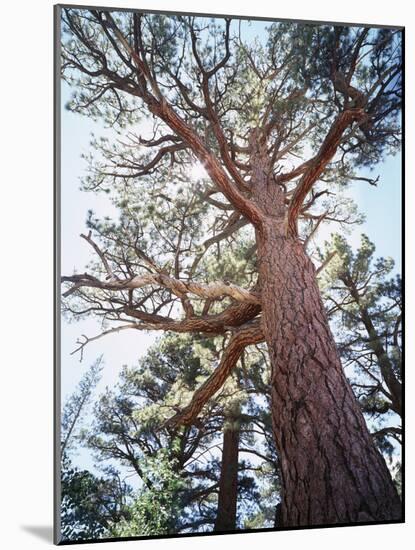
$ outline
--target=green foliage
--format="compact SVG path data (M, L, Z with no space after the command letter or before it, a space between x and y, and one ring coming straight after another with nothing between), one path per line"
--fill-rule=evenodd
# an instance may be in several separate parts
M85 413L85 409L91 400L92 394L101 377L103 367L102 356L97 359L85 373L82 378L73 394L66 400L61 415L61 453L68 453L76 443L80 436L82 424L82 418Z
M113 524L110 529L112 535L117 537L160 535L175 533L177 529L177 524L181 509L181 497L185 482L172 461L167 450L161 449L153 456L144 458L140 463L143 474L142 478L143 486L127 509L129 517Z
M210 502L210 489L219 475L220 464L207 462L203 457L220 431L220 413L214 404L210 414L200 420L195 427L167 429L162 427L163 422L175 413L177 404L191 396L195 388L207 374L203 357L208 352L198 353L204 346L189 336L166 335L150 349L137 367L123 367L118 385L101 396L95 407L95 420L89 433L85 435L85 442L93 451L100 464L115 460L124 468L134 472L141 487L129 509L128 517L122 524L113 526L114 532L144 534L165 533L166 529L177 532L189 524L199 526L212 524L214 520L215 501ZM200 460L194 460L200 454ZM152 513L155 517L150 521Z
M375 258L375 246L366 235L362 235L360 247L355 252L343 236L335 235L330 243L326 243L326 251L321 255L322 260L331 253L336 253L322 274L322 287L333 327L341 354L355 393L374 433L375 442L387 458L391 459L396 449L396 442L400 443L400 417L402 412L401 363L402 313L401 280L399 275L391 275L395 265L391 258Z
M109 521L117 521L121 517L129 489L120 479L117 472L111 468L106 468L106 476L99 477L87 470L78 468L71 460L70 454L76 452L82 437L82 427L87 407L91 400L93 392L101 377L103 366L101 356L92 364L82 377L76 389L68 398L64 404L61 416L61 502L60 510L61 534L64 540L83 540L93 538L100 538L106 534Z
M109 529L111 522L119 522L121 517L127 517L126 498L129 493L128 487L122 482L114 471L109 471L106 477L98 477L87 470L82 470L72 464L69 458L64 454L61 466L61 535L63 540L85 540L104 537L109 535Z
M214 369L222 339L206 340L186 335L165 334L148 352L136 367L123 368L118 385L101 396L95 407L95 420L84 441L93 451L98 462L114 461L136 474L141 487L125 513L125 521L111 527L111 532L122 536L210 530L214 525L217 503L217 491L221 465L222 430L227 418L241 416L234 421L241 425L240 445L244 452L240 458L238 482L238 511L239 525L258 512L259 490L264 491L261 507L270 517L275 509L279 489L277 457L273 444L269 402L263 402L268 366L255 350L245 355L243 363L215 397L211 399L193 427L162 428L163 422L189 401L194 391ZM253 369L258 388L246 376L246 371Z

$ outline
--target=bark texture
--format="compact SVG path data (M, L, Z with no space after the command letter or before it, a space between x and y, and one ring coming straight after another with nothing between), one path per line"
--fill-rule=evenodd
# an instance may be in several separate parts
M224 429L222 459L217 514L214 531L218 532L229 531L234 531L236 527L237 493L238 487L238 463L239 443L240 429L239 422L234 419L227 419Z
M298 239L287 237L285 220L270 218L257 235L259 270L262 289L263 329L270 355L272 370L272 412L274 433L281 464L284 491L281 512L283 526L293 526L389 520L401 520L401 503L384 460L374 445L357 402L344 374L321 300L314 267Z

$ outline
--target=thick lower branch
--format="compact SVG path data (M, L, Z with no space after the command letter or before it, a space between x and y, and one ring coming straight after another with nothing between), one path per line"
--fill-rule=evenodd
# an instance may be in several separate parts
M108 335L118 333L124 330L132 330L168 331L179 333L204 333L212 336L224 334L233 328L241 326L255 318L261 312L261 308L258 304L242 303L234 303L218 314L189 317L182 320L175 320L171 318L145 312L126 306L123 310L126 314L133 318L137 319L141 322L130 322L107 330L97 335L91 337L83 336L82 339L77 341L78 346L72 353L80 352L82 359L83 350L87 344Z
M166 422L166 425L172 426L192 424L208 400L221 388L232 371L234 369L246 346L262 342L264 338L259 319L247 324L240 328L232 337L223 355L220 363L216 370L205 381L195 392L190 403L181 411Z
M162 273L139 275L127 280L105 282L87 274L64 276L61 279L62 282L74 282L74 286L67 290L63 295L65 298L81 287L89 287L117 291L138 289L150 285L159 285L170 290L175 294L180 297L188 293L190 293L206 299L216 299L227 295L237 301L255 304L259 304L260 300L259 295L255 293L232 284L228 284L220 281L206 284L179 280Z

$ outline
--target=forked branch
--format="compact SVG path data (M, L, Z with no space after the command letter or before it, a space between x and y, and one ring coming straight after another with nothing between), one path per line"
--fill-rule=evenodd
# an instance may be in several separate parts
M212 180L231 203L252 222L254 226L260 227L263 220L263 214L259 207L238 190L237 186L228 176L220 163L205 145L195 130L176 113L171 105L161 93L160 88L138 53L129 43L116 24L111 16L107 11L105 19L98 20L109 35L112 30L122 47L131 57L136 65L140 83L133 92L129 86L124 91L142 98L151 113L162 120L187 144L204 167ZM150 86L154 95L147 90L146 81ZM124 55L120 58L124 62ZM117 82L122 87L123 83Z

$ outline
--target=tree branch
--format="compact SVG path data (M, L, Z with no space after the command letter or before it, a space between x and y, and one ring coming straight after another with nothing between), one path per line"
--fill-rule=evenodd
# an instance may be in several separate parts
M100 22L104 27L111 28L126 51L130 54L136 65L141 78L149 82L155 95L150 94L144 85L137 86L134 95L141 97L148 107L151 113L163 120L190 148L205 168L212 180L231 203L253 223L256 227L260 227L263 220L263 214L259 207L243 195L232 181L227 176L221 165L208 149L194 129L189 126L173 109L161 92L157 84L140 57L129 44L115 23L110 14L106 12L107 21L101 20ZM129 93L133 93L130 86L124 89Z
M342 112L336 117L316 156L310 161L294 192L288 209L287 222L287 232L295 237L298 235L297 222L304 200L314 184L323 172L325 168L336 152L342 138L344 132L349 125L355 121L361 122L366 119L366 114L362 108L353 108Z
M189 404L185 408L170 419L165 422L164 426L173 427L181 424L186 425L192 424L200 412L207 401L221 388L232 371L235 367L246 346L264 341L264 336L259 319L244 325L235 332L222 356L219 366L215 370L195 392Z
M117 291L138 289L150 285L159 285L170 290L176 295L181 298L185 294L190 293L206 299L216 299L227 295L237 301L255 304L260 304L260 298L257 293L244 289L233 284L228 284L220 281L204 284L188 281L184 281L170 277L163 273L158 273L136 276L130 279L106 282L93 277L87 274L77 274L70 276L62 276L61 282L72 282L76 284L66 291L62 296L67 297L81 287L89 287Z

